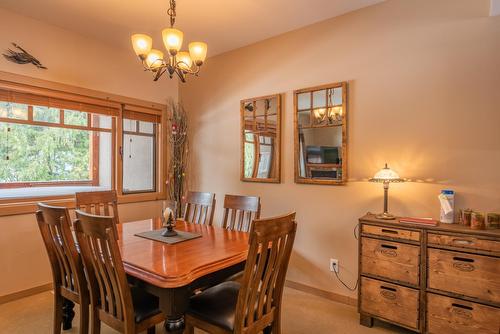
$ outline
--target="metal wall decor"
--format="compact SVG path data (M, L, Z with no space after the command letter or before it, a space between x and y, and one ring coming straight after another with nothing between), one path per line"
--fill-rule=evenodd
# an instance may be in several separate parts
M32 64L40 69L47 69L47 67L43 66L41 62L17 44L12 42L11 44L19 51L15 51L11 49L7 49L6 53L2 54L8 61L19 64Z

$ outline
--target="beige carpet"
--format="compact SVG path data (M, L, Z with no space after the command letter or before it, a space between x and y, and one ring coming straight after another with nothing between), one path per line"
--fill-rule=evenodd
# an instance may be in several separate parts
M352 334L365 333L369 334L392 333L411 333L398 328L376 322L374 327L370 329L359 325L359 319L356 309L353 307L337 303L292 289L286 288L283 303L283 334ZM31 333L52 334L52 292L45 292L37 295L0 305L0 334L26 334ZM62 333L78 333L78 306L75 306L76 316L73 322L74 327L70 330ZM106 334L116 333L104 324L101 333ZM163 333L162 329L158 328L157 333Z

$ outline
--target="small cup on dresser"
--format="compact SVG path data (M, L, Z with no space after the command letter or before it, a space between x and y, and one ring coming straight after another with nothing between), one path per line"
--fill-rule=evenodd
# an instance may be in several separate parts
M486 229L500 229L500 214L498 213L487 213L486 216Z
M471 224L472 214L472 210L470 209L463 209L465 210L461 210L461 224L465 225L466 226L470 226Z
M479 212L472 212L471 217L471 221L470 228L476 230L484 230L485 228L485 217L483 213Z

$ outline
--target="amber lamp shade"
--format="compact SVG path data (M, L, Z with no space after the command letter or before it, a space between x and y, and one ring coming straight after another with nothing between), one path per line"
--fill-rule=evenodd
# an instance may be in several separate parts
M191 58L194 63L198 66L202 65L206 58L207 52L207 44L202 42L193 42L189 44L189 53Z
M178 67L183 70L186 71L190 69L192 65L192 60L189 53L184 51L177 53L176 59Z
M170 55L174 56L178 53L181 48L183 41L183 32L177 29L171 28L167 28L162 31L162 36L165 47L168 51Z
M146 60L146 64L149 68L153 69L157 69L163 65L163 54L160 50L152 49L147 55Z
M134 51L141 59L145 59L148 53L151 51L152 47L152 39L150 36L143 34L135 34L131 36L131 40Z

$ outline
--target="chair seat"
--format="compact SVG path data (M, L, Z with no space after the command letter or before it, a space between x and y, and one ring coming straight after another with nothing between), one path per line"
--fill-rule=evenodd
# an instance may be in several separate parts
M240 287L240 283L232 281L228 281L207 289L191 298L189 307L187 312L190 314L207 322L230 331L234 330L234 322L236 306Z
M161 312L159 308L159 298L147 292L142 289L135 287L131 287L131 292L133 304L135 312L135 322L139 323L146 319L151 317Z

